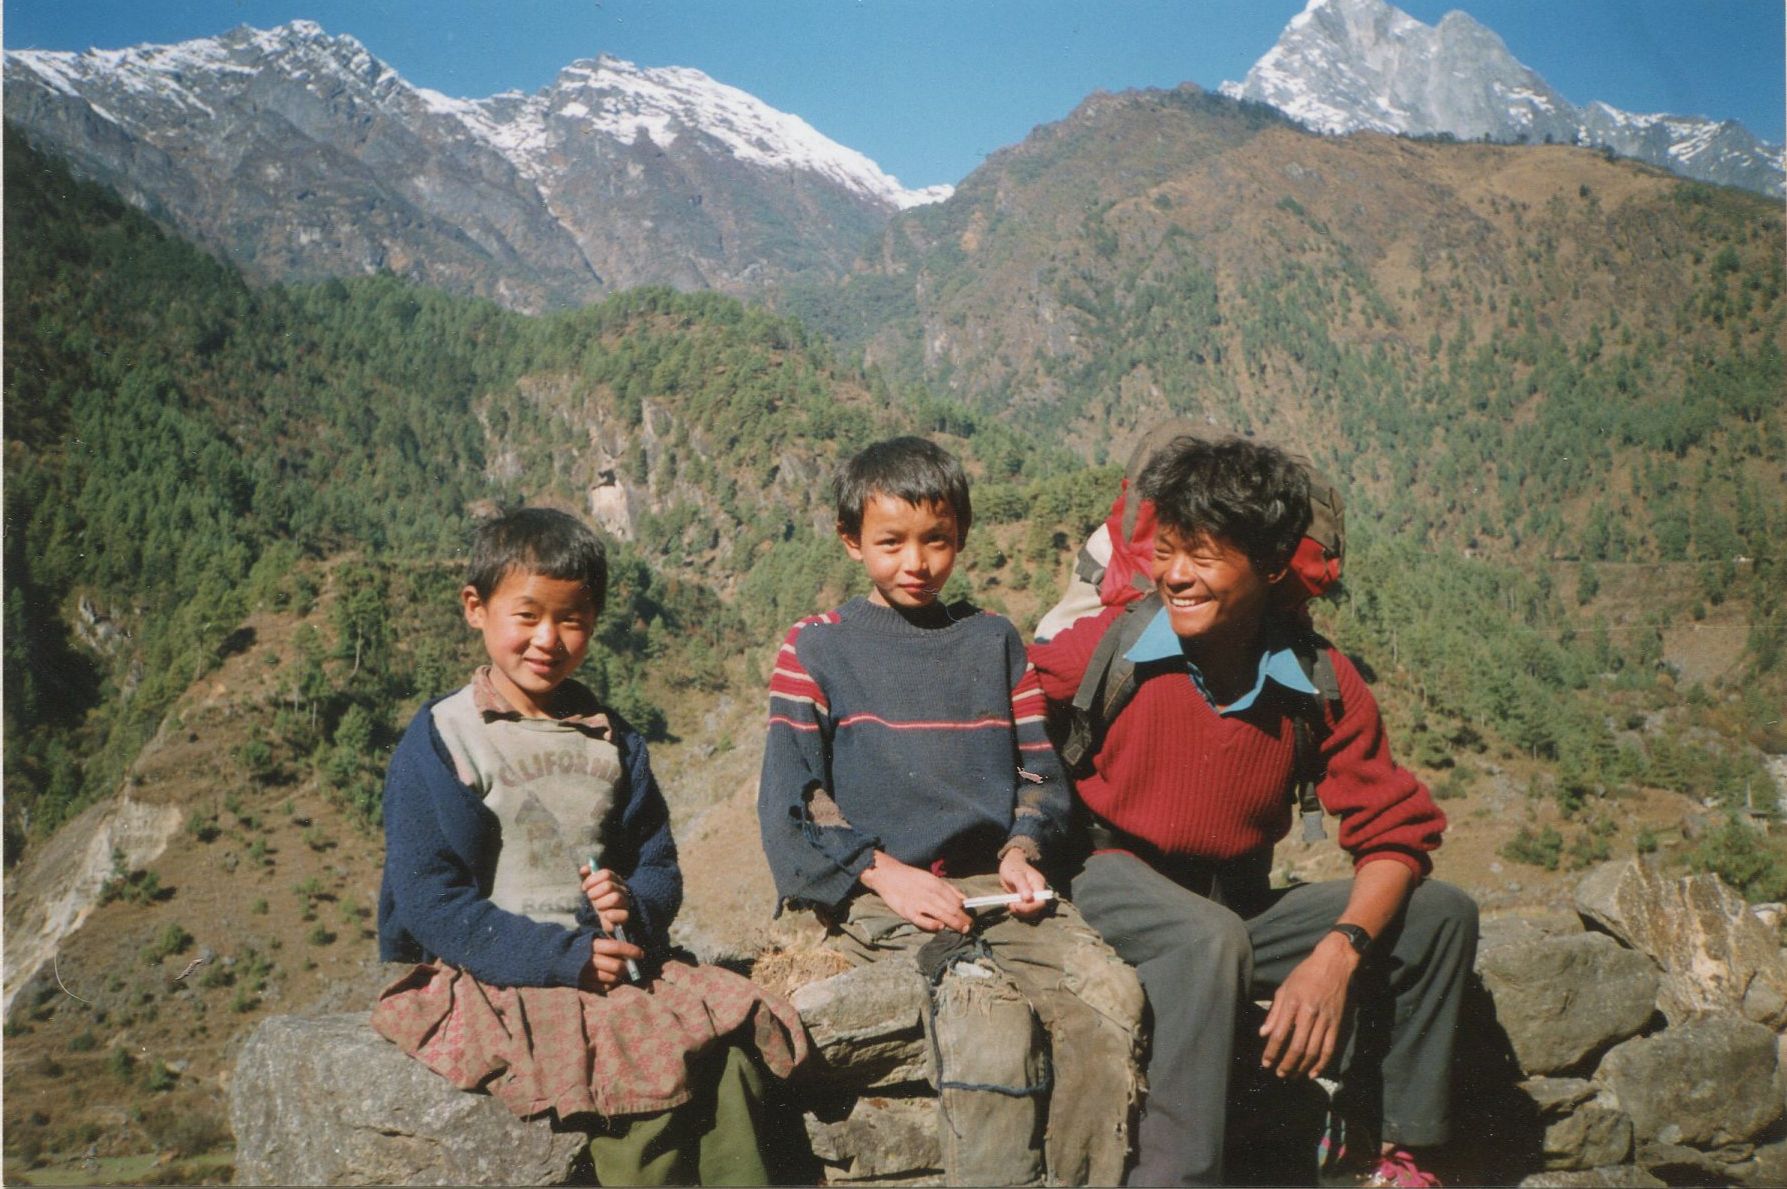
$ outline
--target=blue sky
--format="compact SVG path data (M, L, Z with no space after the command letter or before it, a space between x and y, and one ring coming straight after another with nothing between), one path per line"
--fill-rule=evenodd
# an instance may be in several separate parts
M909 186L959 181L989 152L1019 140L1035 125L1060 119L1092 90L1238 80L1303 4L1301 0L309 0L8 0L3 13L6 47L81 50L209 36L243 23L263 27L308 17L334 33L351 33L412 82L465 98L542 87L569 61L606 52L647 65L692 66L802 117L828 136L867 154ZM1452 8L1463 8L1502 36L1514 54L1574 103L1602 99L1626 110L1733 117L1770 142L1783 140L1783 4L1777 0L1404 0L1397 6L1431 25Z

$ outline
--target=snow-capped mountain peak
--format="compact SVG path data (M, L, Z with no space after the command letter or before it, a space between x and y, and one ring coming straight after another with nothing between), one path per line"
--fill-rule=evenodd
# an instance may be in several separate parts
M878 203L899 209L946 197L950 191L908 191L866 156L825 137L800 117L777 110L746 92L687 67L643 67L616 57L604 55L568 64L549 87L533 97L511 92L480 101L453 100L432 91L424 93L431 108L458 118L469 132L510 157L525 174L536 178L546 173L540 156L557 137L592 133L631 145L646 139L660 147L670 147L683 135L706 135L738 160L761 168L809 171Z
M1782 150L1762 144L1734 122L1665 115L1633 115L1598 101L1578 110L1513 55L1498 35L1460 10L1449 11L1435 26L1428 26L1382 0L1310 0L1241 82L1222 83L1223 94L1270 104L1311 129L1331 134L1367 131L1514 142L1552 141L1600 146L1695 177L1781 195L1783 180Z
M227 248L242 265L265 276L302 277L388 270L529 309L582 302L626 285L659 284L750 294L784 277L847 269L861 243L897 209L948 198L950 187L910 192L863 155L825 137L801 119L691 68L643 66L608 56L575 61L540 91L461 99L412 84L353 37L332 34L313 21L296 21L271 29L237 28L214 38L84 52L15 51L5 55L7 117L137 204L166 213L184 233Z
M128 97L158 109L172 105L212 117L217 111L204 92L220 87L249 87L257 75L271 70L303 84L333 78L382 106L406 107L452 118L530 177L544 176L538 156L550 142L546 121L577 121L580 131L634 144L643 136L665 148L686 134L704 134L739 161L763 169L807 171L892 210L947 198L952 187L908 190L866 156L823 136L804 120L688 67L644 67L607 55L573 62L543 91L532 97L510 92L483 99L459 99L412 85L352 36L331 34L313 20L297 20L264 31L244 25L222 36L169 44L85 52L8 51L9 75L25 69L56 90L88 99L106 119L131 124L107 99Z
M1364 130L1411 134L1448 133L1470 139L1514 126L1542 134L1561 102L1538 76L1514 59L1497 35L1461 11L1450 11L1437 26L1428 26L1381 0L1313 0L1290 21L1277 43L1256 63L1243 83L1224 82L1224 94L1269 103L1309 127L1332 134Z

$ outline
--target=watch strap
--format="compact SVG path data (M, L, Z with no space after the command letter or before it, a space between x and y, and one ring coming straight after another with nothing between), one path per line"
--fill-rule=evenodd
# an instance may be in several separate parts
M1371 934L1361 926L1345 922L1335 924L1330 931L1342 935L1357 954L1364 957L1373 941Z

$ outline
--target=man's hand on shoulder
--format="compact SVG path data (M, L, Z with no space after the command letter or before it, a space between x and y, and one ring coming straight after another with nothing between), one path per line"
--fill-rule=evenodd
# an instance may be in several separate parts
M946 928L965 933L971 928L971 921L962 906L963 896L951 884L928 871L902 862L883 852L876 850L873 864L858 877L863 886L878 895L897 914L923 931L934 933Z
M1004 888L1009 892L1028 897L1048 889L1048 884L1042 873L1035 868L1022 850L1014 847L1006 851L1000 862L999 873ZM1052 901L1029 898L1010 905L1009 912L1021 919L1035 919L1048 912L1052 906Z

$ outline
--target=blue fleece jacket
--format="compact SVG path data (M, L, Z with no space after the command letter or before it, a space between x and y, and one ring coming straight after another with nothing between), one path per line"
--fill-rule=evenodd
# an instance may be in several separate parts
M499 909L489 897L502 835L496 819L476 791L458 780L447 746L433 723L433 701L419 711L392 755L384 791L386 850L378 918L380 958L387 961L422 961L437 957L496 987L577 985L598 925L586 902L580 907L576 930ZM682 901L682 881L666 805L654 778L643 738L616 714L608 712L625 771L625 787L616 792L621 805L620 822L603 860L626 880L632 899L629 939L660 959L668 946L668 929Z

